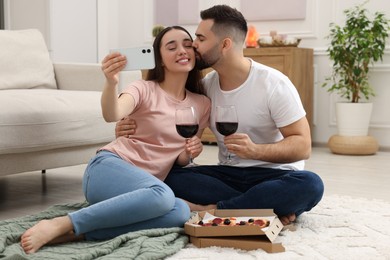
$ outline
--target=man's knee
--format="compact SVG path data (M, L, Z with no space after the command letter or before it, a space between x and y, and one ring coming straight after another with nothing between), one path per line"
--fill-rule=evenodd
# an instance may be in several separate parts
M306 194L308 199L309 199L307 207L309 207L304 211L309 211L319 203L323 196L324 190L324 185L322 179L316 174L312 172L307 172L305 175L306 178L306 182L304 186L306 190Z
M316 174L312 172L309 172L309 187L311 187L313 193L317 195L317 197L321 198L324 192L324 185L322 179Z

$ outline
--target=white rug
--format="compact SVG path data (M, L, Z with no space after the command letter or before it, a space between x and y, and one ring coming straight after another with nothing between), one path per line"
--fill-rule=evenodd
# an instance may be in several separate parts
M176 254L169 258L169 260L180 259L194 259L198 260L211 259L235 260L258 259L339 259L347 260L348 259L381 259L390 260L390 203L380 201L337 196L327 196L310 212L302 214L294 225L295 231L287 230L282 231L276 241L282 243L287 252L279 253L269 254L262 250L246 251L229 248L224 248L214 247L199 249L190 244Z

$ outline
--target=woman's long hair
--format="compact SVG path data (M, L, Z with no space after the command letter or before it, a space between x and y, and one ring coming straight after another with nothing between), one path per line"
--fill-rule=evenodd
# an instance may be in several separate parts
M155 62L155 68L148 70L146 80L151 80L155 81L159 83L165 80L165 76L164 69L160 50L162 38L167 32L174 29L179 30L185 31L193 42L193 40L190 34L187 30L180 26L171 26L163 29L156 37L153 44L154 51L155 55L154 54ZM195 66L189 73L185 86L186 89L194 93L204 94L204 90L203 85L201 80L202 76L201 71Z

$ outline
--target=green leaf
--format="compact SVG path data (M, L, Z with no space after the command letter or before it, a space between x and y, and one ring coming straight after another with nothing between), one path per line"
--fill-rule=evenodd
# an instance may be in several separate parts
M382 12L376 12L372 16L364 6L368 1L360 5L343 11L346 17L345 26L341 26L334 23L330 23L330 33L325 37L330 40L330 46L326 49L330 59L333 63L332 66L333 70L331 76L325 78L325 82L321 87L328 87L328 92L337 92L341 97L345 97L354 102L358 102L362 95L367 99L375 95L374 91L370 85L368 80L369 72L369 65L380 60L382 61L390 28L389 21Z

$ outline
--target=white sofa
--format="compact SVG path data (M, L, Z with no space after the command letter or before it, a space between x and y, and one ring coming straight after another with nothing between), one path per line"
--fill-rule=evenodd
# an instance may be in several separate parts
M104 77L99 64L80 64L52 63L42 35L37 29L15 31L0 30L0 177L5 175L30 171L43 170L86 163L95 154L96 150L114 139L114 124L105 122L101 114L100 97L104 81ZM141 78L141 71L121 73L121 85L134 80Z

